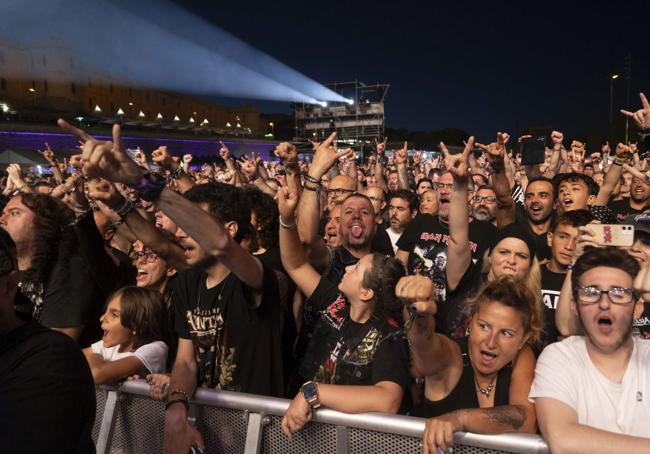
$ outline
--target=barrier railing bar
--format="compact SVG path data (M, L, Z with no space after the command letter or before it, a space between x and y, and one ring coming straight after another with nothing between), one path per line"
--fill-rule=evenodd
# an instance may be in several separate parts
M116 409L118 397L118 391L108 391L100 428L96 445L96 450L97 454L109 454L117 417Z
M349 446L350 445L349 440L349 432L348 427L340 425L336 425L336 450L337 454L349 454L350 449Z
M399 415L389 415L377 413L348 414L324 408L314 412L313 421L323 423L377 431L399 435L420 438L424 432L425 419ZM282 416L290 404L290 400L235 392L198 388L191 402L200 405L213 406L269 415ZM461 432L456 432L455 437L456 442L487 449L506 450L517 453L535 453L544 454L550 452L544 440L539 435L525 434L518 434L486 435ZM149 397L149 386L142 380L126 381L119 388L120 392L124 392Z
M260 451L262 436L262 429L263 415L259 413L248 413L248 421L244 454L258 454Z

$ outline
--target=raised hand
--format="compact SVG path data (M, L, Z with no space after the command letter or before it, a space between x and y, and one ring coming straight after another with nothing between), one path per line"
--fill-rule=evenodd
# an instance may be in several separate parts
M553 130L551 134L551 140L554 145L554 149L559 148L561 148L563 143L564 138L564 134L561 132Z
M427 314L434 315L437 311L437 306L434 294L435 287L432 281L425 276L405 276L399 280L395 288L395 295L412 311L422 314Z
M127 184L136 184L140 182L145 170L130 159L123 149L121 139L121 130L119 124L115 124L112 131L113 141L101 141L96 139L82 130L71 125L61 118L58 123L61 128L67 132L76 136L84 142L82 157L84 175L89 176L102 177L110 180Z
M310 176L319 179L334 165L339 158L350 155L354 151L351 149L347 149L339 152L336 148L334 142L336 138L336 132L333 132L327 139L322 142L316 150L309 171Z
M281 142L276 148L274 154L281 159L284 163L290 163L297 162L297 154L298 156L297 148L292 144L288 142ZM316 142L312 142L313 145Z
M493 142L488 145L477 143L476 147L484 151L486 155L490 162L501 161L504 159L506 149L505 145L508 141L510 137L507 133L497 132L497 141Z
M401 150L396 150L394 154L394 161L395 165L399 166L400 165L406 164L408 157L408 142L405 141L403 146Z
M643 107L635 112L630 112L625 110L621 110L621 113L633 119L639 129L644 130L650 129L650 104L644 93L640 92L640 99Z
M472 135L468 140L462 153L456 154L454 155L450 154L446 146L443 142L440 142L440 147L445 159L446 168L452 175L455 179L464 180L468 178L469 174L469 163L468 158L474 146L474 138Z
M242 171L249 179L253 179L258 173L257 165L255 161L242 156L239 162L239 166Z
M92 179L88 181L88 196L93 200L102 202L112 210L119 210L124 204L125 200L122 194L118 190L114 184L107 180L103 179Z
M230 152L226 145L221 141L219 142L221 146L219 152L220 155L223 160L226 161L231 158Z
M297 189L293 187L286 186L278 188L276 195L280 216L284 223L290 223L294 221L295 217L295 212L299 201L299 197Z
M386 138L385 136L383 142L378 142L375 138L376 149L378 154L381 155L385 152L388 140L387 136Z
M39 154L40 154L44 157L43 158L47 160L50 165L57 165L57 161L55 155L53 151L50 147L48 143L45 143L46 147L46 150L44 151L37 150Z
M157 164L164 168L169 170L173 166L174 162L166 146L161 146L152 152L152 161Z
M183 154L183 159L184 167L185 169L189 168L189 164L190 164L193 158L191 154L185 154L184 156Z
M72 155L70 158L70 162L69 162L72 167L80 171L81 171L83 167L83 163L82 156L81 154L75 154L77 155Z

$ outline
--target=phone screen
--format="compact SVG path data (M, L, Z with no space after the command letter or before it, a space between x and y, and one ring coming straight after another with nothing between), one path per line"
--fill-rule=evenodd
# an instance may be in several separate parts
M521 142L522 160L522 165L532 165L545 163L545 156L546 138L544 135L525 139Z

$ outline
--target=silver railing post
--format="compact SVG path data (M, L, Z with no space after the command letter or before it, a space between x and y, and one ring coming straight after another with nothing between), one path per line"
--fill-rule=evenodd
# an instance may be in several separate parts
M113 435L117 418L117 414L116 410L118 398L118 391L108 391L100 428L98 438L96 444L96 450L97 454L107 454L110 452Z
M336 428L336 450L337 454L348 454L350 450L349 443L349 430L347 426L337 425Z
M263 416L261 413L248 413L248 420L246 438L244 453L247 454L258 454L260 450L262 438Z

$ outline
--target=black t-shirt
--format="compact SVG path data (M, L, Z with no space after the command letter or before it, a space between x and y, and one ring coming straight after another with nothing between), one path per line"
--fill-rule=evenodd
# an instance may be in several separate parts
M639 210L631 208L629 198L624 198L621 200L613 200L608 203L607 206L615 215L618 221L621 222L623 221L625 217L643 213L643 209Z
M311 340L300 370L303 379L325 383L351 385L373 385L382 381L391 381L406 389L409 382L409 359L407 341L395 320L385 320L374 316L364 323L356 323L349 318L349 304L345 298L340 295L335 285L325 278L321 278L317 287L305 303L322 313Z
M181 339L192 339L198 368L198 385L212 388L275 396L282 396L282 357L280 341L280 306L275 273L264 266L262 302L255 308L252 290L245 286L232 272L218 285L210 289L206 288L207 272L195 267L177 274L172 301L176 315L176 332Z
M417 274L430 275L436 272L436 268L444 268L446 264L446 245L449 238L449 229L447 224L441 223L438 217L427 214L419 214L408 225L397 242L397 246L401 250L409 252L408 274ZM489 247L489 243L497 230L490 222L475 220L469 223L469 246L472 253L473 262L481 262L485 250Z
M376 234L373 239L371 247L373 252L377 252L383 254L383 255L394 256L394 252L390 238L386 230L391 224L384 223L377 226Z
M95 415L95 389L89 366L78 345L67 336L43 327L31 320L0 339L0 451L8 453L94 453L95 449L91 436Z
M544 306L544 330L541 343L542 348L551 343L557 341L560 334L556 328L555 319L555 314L561 291L562 286L566 277L566 273L556 273L549 270L547 265L541 266L541 277L542 299Z
M535 256L540 260L551 259L551 250L548 244L546 232L539 234L535 233L529 223L525 212L517 212L516 222L522 229L530 234L535 240L536 251ZM553 212L551 219L555 216ZM553 223L552 219L551 224Z
M60 259L54 265L44 287L39 285L21 283L21 291L32 303L31 308L19 308L23 312L30 312L37 321L48 328L72 328L83 327L78 343L83 348L87 347L101 337L101 332L99 319L102 312L106 296L101 292L90 274L86 263L80 256L74 255L66 259Z
M443 300L438 299L438 311L435 316L436 318L436 331L444 334L456 340L460 340L466 336L469 325L469 318L465 303L469 299L476 295L486 281L486 276L481 271L481 265L470 262L469 267L454 290L445 290L446 294Z

